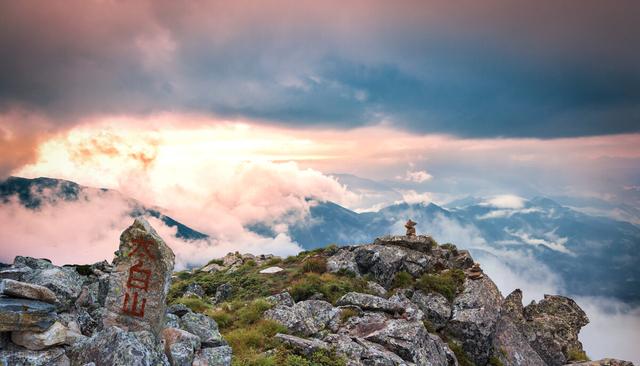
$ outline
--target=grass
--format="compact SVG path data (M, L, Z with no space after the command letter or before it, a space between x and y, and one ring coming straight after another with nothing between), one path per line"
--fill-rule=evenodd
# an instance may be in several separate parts
M590 359L584 351L579 349L569 349L566 356L568 361L590 361Z
M393 289L400 288L408 288L413 286L414 280L413 276L409 273L405 271L402 271L397 273L392 283L392 287Z
M340 319L341 323L345 323L347 321L352 317L359 315L359 313L356 309L350 308L342 308L340 315Z
M415 287L427 293L432 292L436 292L441 294L450 301L452 301L458 293L462 290L465 278L465 275L463 271L458 269L454 269L438 274L423 274L416 282Z
M448 345L451 350L455 355L458 362L459 366L476 366L463 349L459 344L449 340Z
M327 263L325 258L319 257L312 257L304 261L302 267L302 271L305 273L316 273L321 274L327 272Z
M489 359L488 364L492 366L504 366L504 365L500 359L496 355L492 355Z
M339 276L335 274L325 273L321 275L311 273L294 281L290 291L291 296L297 301L302 301L307 299L317 293L322 294L329 302L334 303L341 297L347 293L352 291L368 293L366 281L360 278L344 276Z
M185 297L177 299L174 303L183 304L189 308L193 311L202 313L212 308L210 304L204 300L200 298L194 297Z

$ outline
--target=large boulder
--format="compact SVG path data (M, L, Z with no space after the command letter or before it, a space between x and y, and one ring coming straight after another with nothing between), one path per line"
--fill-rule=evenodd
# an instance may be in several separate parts
M402 247L387 245L365 245L357 248L354 252L354 258L360 274L370 274L380 284L386 288L390 288L397 273L403 271L407 272L416 277L427 271L429 267L429 258L425 253Z
M193 362L192 366L230 366L232 358L232 351L231 347L227 346L219 346L212 348L206 348L202 349L197 352Z
M438 293L429 293L425 294L422 290L416 290L411 297L411 301L418 306L420 310L424 313L424 319L428 321L438 330L443 328L451 317L452 312L450 303L444 296Z
M40 351L35 351L23 349L18 349L15 346L7 349L0 349L0 365L33 366L68 366L70 363L69 358L66 356L65 351L62 347L55 347Z
M347 366L367 366L371 365L390 366L404 366L409 364L399 356L380 345L362 338L352 337L342 334L330 334L323 340L326 342L339 353L345 355L348 360Z
M169 363L161 344L151 332L147 331L128 332L117 327L107 327L107 328L95 334L90 338L71 347L68 352L72 366L81 366L92 362L97 366L129 365L150 366L168 366Z
M155 336L159 335L164 323L165 303L169 288L175 259L174 254L144 218L137 218L132 225L123 232L120 238L120 245L113 262L115 269L110 273L109 292L105 302L107 311L103 320L104 326L117 326L127 330L134 331L144 330L151 331Z
M416 236L387 236L376 238L373 244L378 245L390 245L403 247L414 250L426 253L429 253L437 244L433 238L429 236L423 235Z
M465 351L477 365L485 365L490 359L492 337L500 312L503 299L497 287L488 276L476 280L466 279L464 283L464 290L454 299L452 316L445 328L446 332L459 341Z
M67 339L67 328L59 322L55 322L50 328L43 332L23 331L15 331L11 333L11 340L16 344L31 350L41 350L52 346L64 344Z
M0 297L0 332L13 331L45 331L54 323L57 317L54 305L40 301L21 299L8 298Z
M46 287L8 279L0 280L0 295L5 295L9 297L14 297L23 298L42 301L50 303L55 303L57 299L55 293Z
M290 347L297 351L297 353L309 356L318 351L322 350L326 350L330 349L327 343L318 339L313 338L309 339L278 333L275 337L280 341Z
M77 273L73 268L63 267L56 267L51 265L51 267L41 268L34 269L23 276L22 281L36 285L43 286L51 290L55 293L61 309L67 309L71 307L80 294L84 280L82 276Z
M524 335L531 346L547 365L554 366L565 365L569 360L569 353L583 352L582 344L578 339L578 333L582 327L588 324L589 320L583 310L571 299L563 296L547 295L538 303L534 303L522 308L522 292L517 290L508 296L505 302L505 312Z
M175 328L165 328L162 332L162 338L164 342L165 352L171 365L174 366L191 366L195 353L201 346L201 342L199 337L186 331Z
M391 313L404 313L404 307L400 304L387 299L372 295L353 292L349 292L343 296L337 301L337 305L343 306L348 305L352 305L357 306L364 310L384 311Z
M275 306L274 308L267 310L264 314L264 318L279 322L292 332L307 336L315 335L326 329L335 327L340 315L340 310L334 307L328 302L320 300L307 300L296 303L292 306L287 306L283 304Z
M214 347L223 345L227 345L219 331L217 323L209 317L203 314L188 312L179 319L180 328L199 337L203 347Z
M493 356L498 358L503 366L546 366L546 364L534 349L530 345L527 340L510 317L506 316L501 316L497 323L492 343L493 349Z

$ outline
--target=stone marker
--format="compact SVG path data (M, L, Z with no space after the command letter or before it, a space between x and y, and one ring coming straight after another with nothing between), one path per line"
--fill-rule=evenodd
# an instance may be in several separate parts
M144 218L137 218L132 225L123 232L120 238L120 245L113 262L114 269L109 278L109 292L105 301L106 312L103 322L105 327L116 326L129 331L149 331L158 336L163 326L165 311L165 302L169 288L175 257L172 251Z

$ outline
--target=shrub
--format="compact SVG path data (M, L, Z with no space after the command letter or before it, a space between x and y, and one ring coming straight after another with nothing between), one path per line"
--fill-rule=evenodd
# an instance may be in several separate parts
M279 344L275 336L276 334L286 332L286 328L280 324L269 320L261 320L251 325L235 329L223 335L233 349L234 357L233 365L277 365L270 358L261 355L264 351L274 348Z
M354 278L356 277L356 273L352 271L345 268L340 268L335 274L339 276L343 276L347 277Z
M458 251L457 246L451 243L444 243L446 244L442 244L441 247L447 249L453 253L454 255L458 255Z
M346 366L346 360L342 357L337 355L335 351L331 350L319 350L308 356L298 355L293 353L288 349L284 347L279 347L276 353L275 360L278 365L289 366Z
M361 292L367 292L366 281L360 278L342 277L329 273L325 273L320 276L314 273L309 273L298 279L294 283L289 292L295 301L302 301L307 299L317 293L323 294L326 299L333 303L345 294L352 291Z
M573 348L575 349L569 349L567 352L567 357L568 361L590 361L589 357L587 355L583 350L577 349Z
M417 281L415 287L425 292L436 292L441 294L451 302L462 289L464 283L465 275L463 271L458 269L454 269L438 274L423 274Z
M289 256L285 258L283 262L286 264L291 264L297 262L298 258L295 256Z
M458 362L459 366L475 366L475 365L460 345L452 341L448 341L448 345L451 350L455 355Z
M212 264L216 264L221 266L224 265L224 261L221 259L214 259L210 260L207 264L207 265Z
M494 366L504 366L504 365L500 359L496 355L492 355L489 360L488 363L489 365Z
M211 305L200 298L194 297L184 297L176 300L175 303L183 304L190 308L193 312L204 312L207 310L211 309Z
M312 257L303 262L302 270L305 274L311 272L321 274L327 272L327 264L325 258L317 257Z
M352 317L356 316L360 313L355 309L351 308L342 308L340 314L340 319L341 323L345 323L347 321Z
M392 284L392 288L407 288L412 286L414 281L413 276L409 273L405 271L401 271L396 274Z
M273 266L279 264L284 261L282 259L278 257L275 257L268 260L265 265L268 266Z

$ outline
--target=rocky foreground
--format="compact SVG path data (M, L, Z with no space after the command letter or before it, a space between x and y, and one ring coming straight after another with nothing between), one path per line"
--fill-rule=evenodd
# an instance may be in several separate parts
M474 262L469 253L450 244L439 245L428 236L399 236L379 238L373 244L345 247L328 247L284 259L268 255L256 256L232 253L199 269L173 273L173 253L146 221L139 219L123 233L114 261L89 265L55 266L47 260L17 256L12 265L0 266L0 365L284 365L288 366L393 365L505 365L557 366L571 363L583 365L633 365L629 362L612 359L589 361L578 338L579 330L589 322L587 316L572 299L552 295L523 307L520 289L504 298L491 279Z

